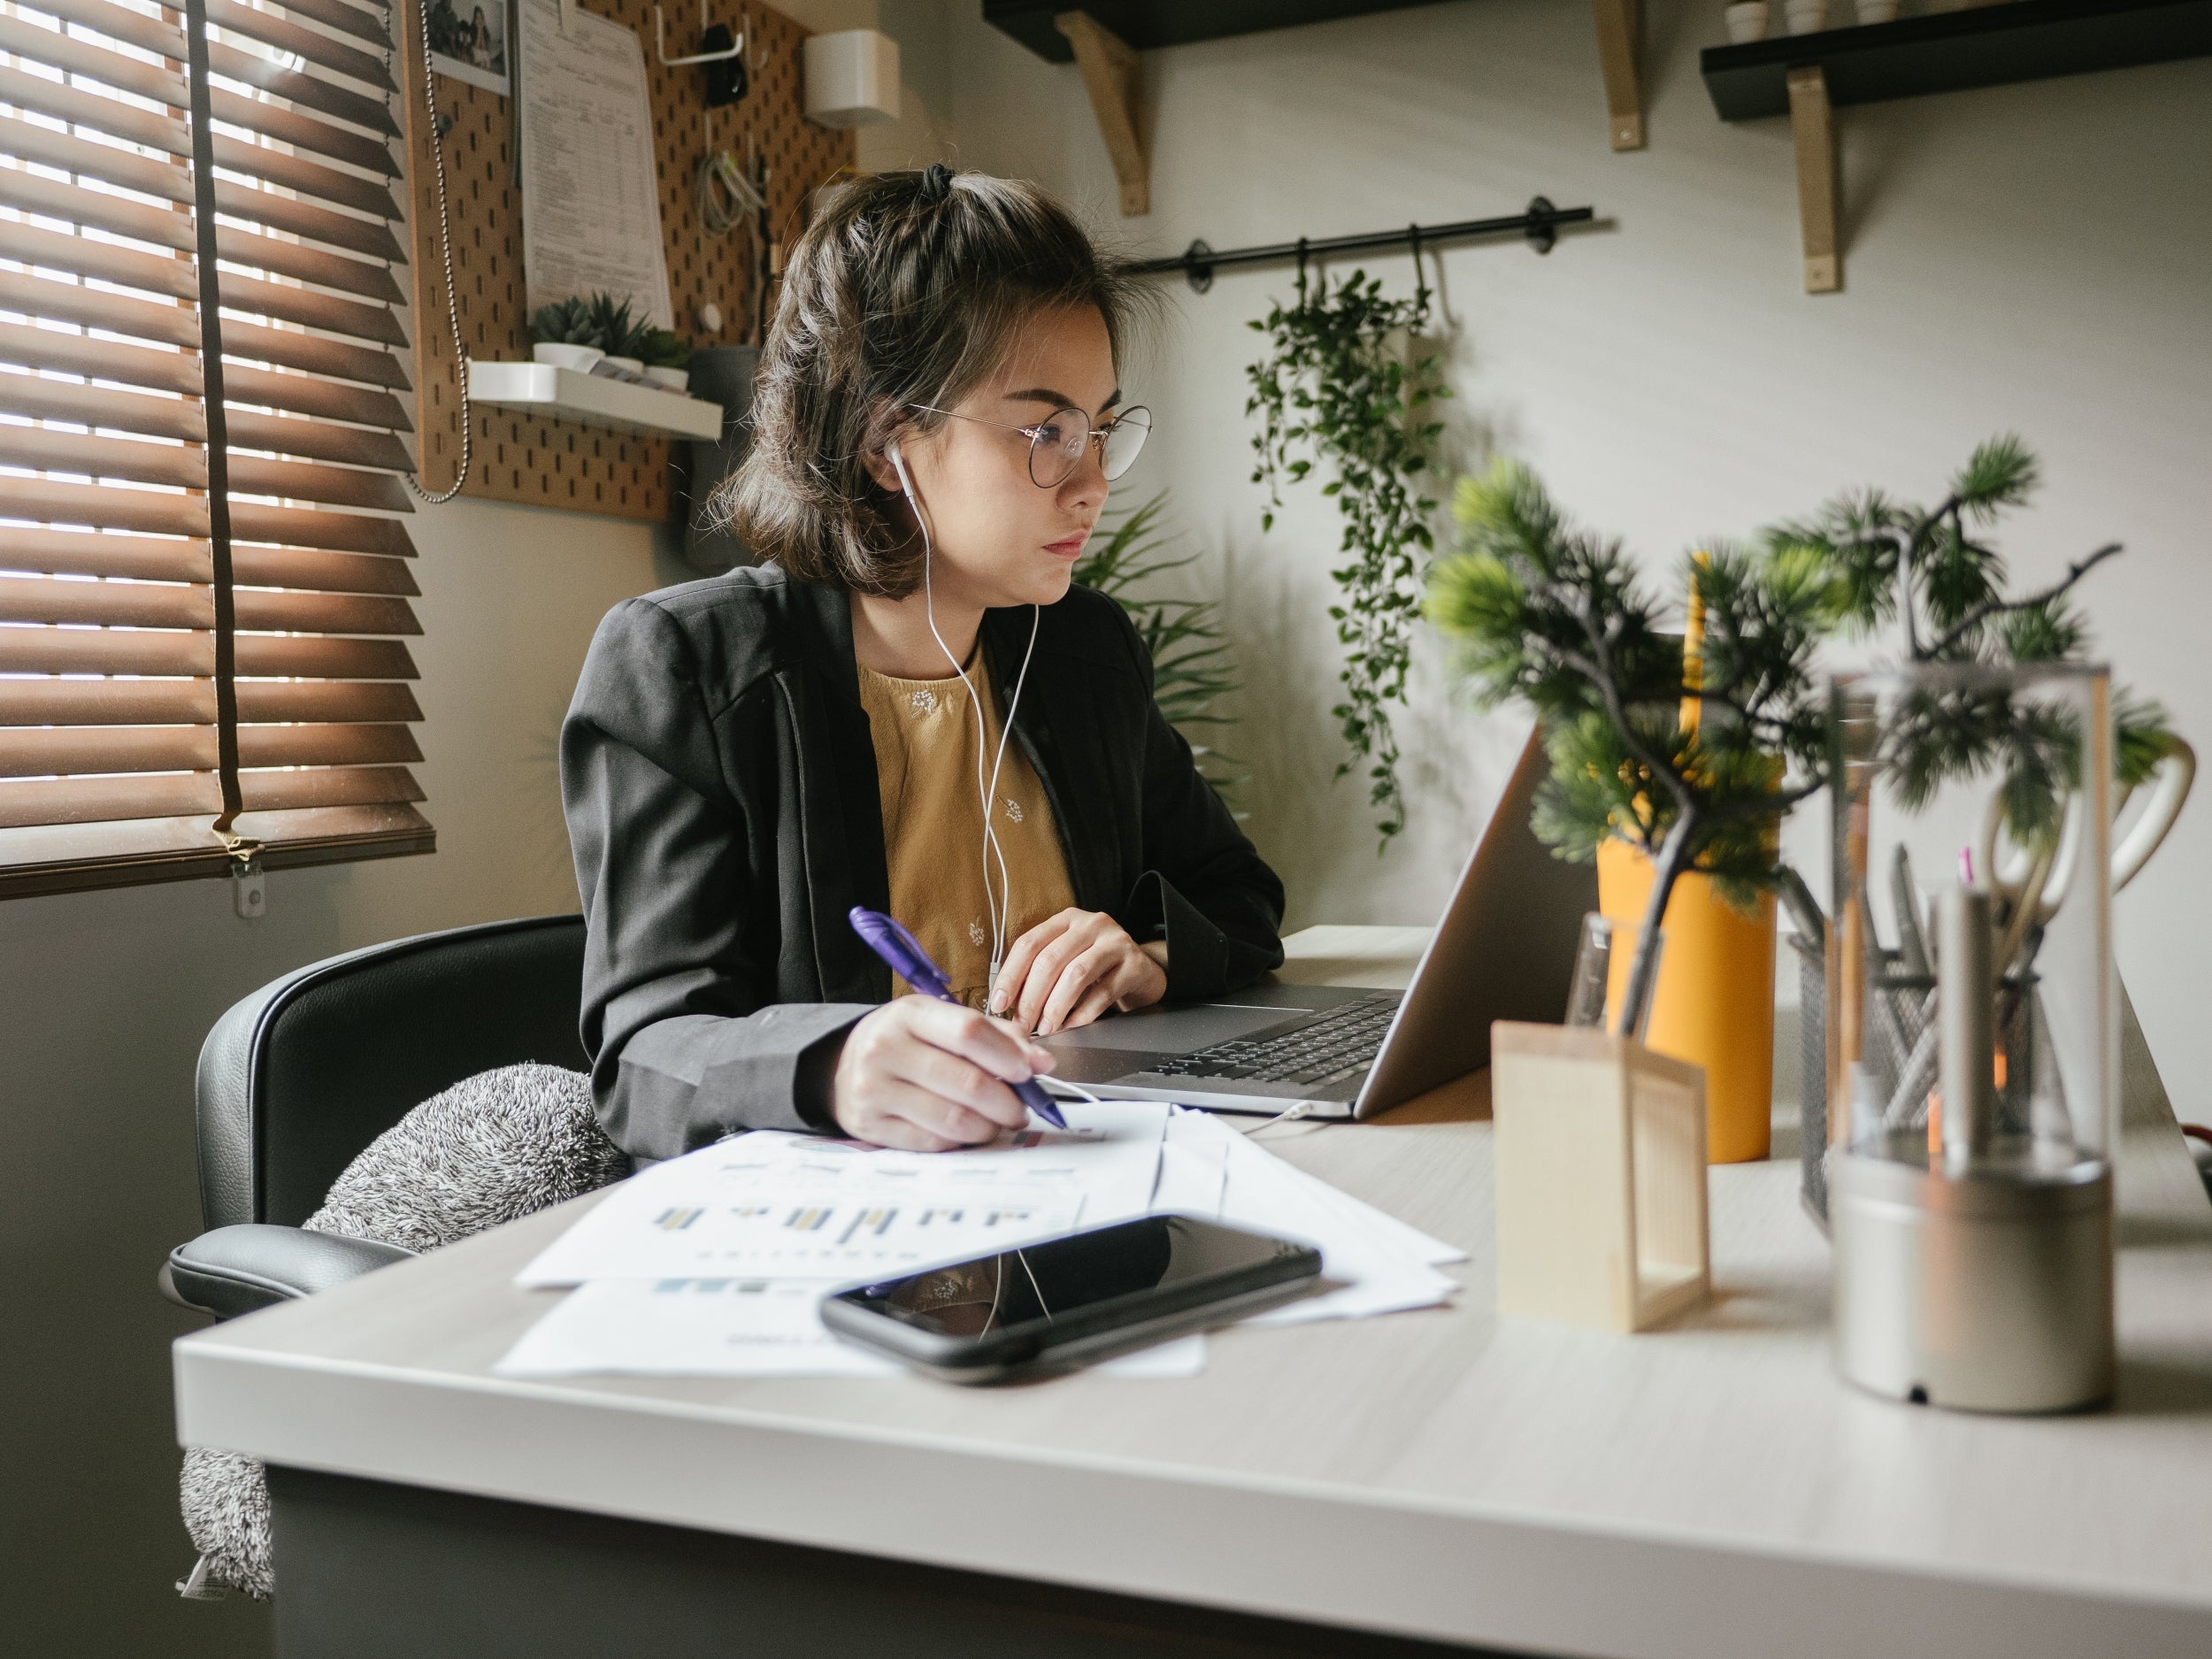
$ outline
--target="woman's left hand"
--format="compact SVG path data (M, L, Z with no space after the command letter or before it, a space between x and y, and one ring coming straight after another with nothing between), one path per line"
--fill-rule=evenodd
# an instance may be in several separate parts
M1164 945L1141 946L1106 914L1070 908L1032 928L1017 941L1002 965L989 1010L1007 1017L1024 1030L1043 1035L1091 1023L1110 1009L1127 1011L1159 1002L1167 989Z

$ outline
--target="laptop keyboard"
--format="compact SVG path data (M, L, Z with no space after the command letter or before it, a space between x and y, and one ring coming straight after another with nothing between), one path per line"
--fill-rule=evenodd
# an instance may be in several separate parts
M1361 1001L1341 1004L1293 1032L1266 1041L1231 1041L1154 1064L1148 1069L1156 1074L1234 1079L1262 1082L1332 1085L1355 1079L1372 1064L1397 1010L1394 1000Z

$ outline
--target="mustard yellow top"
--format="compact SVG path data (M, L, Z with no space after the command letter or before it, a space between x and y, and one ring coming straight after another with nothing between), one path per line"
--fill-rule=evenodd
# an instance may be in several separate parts
M892 912L920 941L963 1002L979 1010L986 1005L992 935L985 873L976 720L961 679L906 680L884 675L858 668L859 696L868 716L878 772ZM1075 902L1062 848L1044 790L1016 739L1007 744L992 810L1011 903L1003 944L1009 950L1025 931ZM987 780L1001 730L1000 710L986 674L971 668L984 704L983 776ZM1001 890L996 860L989 871L990 893Z

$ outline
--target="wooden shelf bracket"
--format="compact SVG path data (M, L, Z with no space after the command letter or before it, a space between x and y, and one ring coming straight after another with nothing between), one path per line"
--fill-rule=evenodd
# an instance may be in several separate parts
M1121 214L1127 218L1149 212L1149 166L1139 120L1140 58L1136 51L1085 12L1071 11L1056 14L1054 27L1070 42L1119 184Z
M1610 147L1617 152L1646 147L1645 121L1638 73L1641 27L1640 0L1594 0L1600 60L1608 108Z
M1843 283L1838 228L1838 166L1833 118L1824 69L1816 65L1789 69L1786 80L1795 157L1806 292L1813 294L1839 291Z

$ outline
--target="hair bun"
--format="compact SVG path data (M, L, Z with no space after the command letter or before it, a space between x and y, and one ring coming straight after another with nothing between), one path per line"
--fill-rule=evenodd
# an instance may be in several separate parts
M944 202L951 192L954 175L952 169L941 163L931 165L923 173L920 188L921 200L933 205Z

